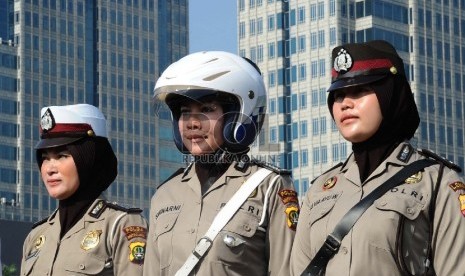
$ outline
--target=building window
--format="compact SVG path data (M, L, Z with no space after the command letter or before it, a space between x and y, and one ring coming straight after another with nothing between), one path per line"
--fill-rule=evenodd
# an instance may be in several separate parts
M303 137L307 137L308 133L307 126L307 120L303 120L302 122L301 120L300 127L300 136Z
M274 59L275 57L275 42L271 42L269 43L268 44L268 58L270 59Z
M271 87L275 87L276 85L276 71L270 71L268 74L268 86Z
M270 130L270 143L277 143L277 128L275 127L271 127Z
M321 147L321 162L322 164L326 164L328 160L327 159L327 146L325 145Z
M333 27L331 27L330 30L330 45L335 45L336 43L336 29Z
M244 38L246 33L245 26L245 22L240 22L239 25L239 37L240 39Z
M276 100L277 99L273 98L269 100L270 110L270 114L272 115L276 114Z
M300 109L306 109L307 107L307 94L306 92L302 92L301 94L300 92Z
M257 61L259 62L263 62L263 46L261 43L259 46L258 44L257 53Z
M339 144L332 144L332 160L335 161L339 161Z
M319 134L319 119L317 118L313 118L312 121L312 135L314 136L318 136Z
M311 19L309 20L313 21L316 21L317 17L317 5L315 4L311 4L310 7L310 17Z
M311 32L310 37L311 49L313 50L317 49L318 45L317 38L317 33L315 32Z
M313 150L313 165L316 165L320 163L320 148L318 147L314 147Z
M324 2L318 2L318 19L320 20L324 18Z
M250 36L254 36L256 33L256 21L255 19L251 19L249 22L249 32Z
M302 35L298 37L298 51L301 52L305 52L306 48L306 36L304 35Z
M268 31L273 31L275 28L275 15L269 15L268 18Z
M320 117L320 133L322 134L326 134L326 117Z
M299 81L305 81L306 79L306 65L304 62L303 64L299 64Z
M257 34L262 34L263 32L263 18L261 17L257 19Z
M298 23L300 24L305 23L305 7L298 7Z
M308 166L308 151L309 150L305 149L301 151L301 166L303 167Z
M324 30L320 30L319 32L318 30L318 47L320 48L324 48L325 46L325 34Z

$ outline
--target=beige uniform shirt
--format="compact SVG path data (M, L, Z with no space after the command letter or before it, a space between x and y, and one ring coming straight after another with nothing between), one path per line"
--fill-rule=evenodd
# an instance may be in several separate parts
M26 238L23 248L23 257L21 267L21 275L124 275L131 276L142 275L147 228L147 221L139 214L115 205L108 204L104 199L97 199L91 206L87 213L60 240L60 229L59 212L55 211L47 220L33 229Z
M296 225L298 213L298 202L291 178L287 175L270 174L250 196L229 222L216 237L211 248L196 267L192 275L288 275L290 252L295 232L292 228ZM219 210L223 207L239 188L259 167L253 163L243 172L236 169L234 162L223 175L202 196L200 183L195 173L195 164L187 173L178 175L160 187L152 198L148 241L144 275L148 276L161 275L174 275L183 264L194 248L197 242L207 231Z
M387 275L391 276L402 275L404 270L413 275L424 275L428 244L432 240L432 264L437 275L458 276L465 276L465 266L462 261L465 250L465 201L462 196L465 192L464 180L454 171L445 166L442 180L437 190L435 188L440 164L425 168L423 173L408 178L406 182L389 191L378 199L364 213L345 237L337 254L329 261L325 275ZM426 158L405 144L401 144L367 179L364 183L360 183L359 171L353 156L350 156L346 163L325 173L314 182L304 200L291 259L292 275L300 275L320 248L327 236L350 208L387 180L402 168L416 160ZM429 210L433 193L437 193L434 219L432 227L432 239L430 237L430 221ZM406 154L408 147L412 152ZM406 157L405 162L400 160Z

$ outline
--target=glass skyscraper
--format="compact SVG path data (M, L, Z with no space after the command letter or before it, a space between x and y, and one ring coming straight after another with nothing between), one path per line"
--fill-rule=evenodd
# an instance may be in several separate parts
M151 198L157 185L180 167L182 160L172 141L171 122L165 114L160 117L155 116L151 106L151 95L157 77L166 66L188 53L188 42L187 1L119 0L0 0L0 78L0 218L25 221L35 221L50 214L57 206L57 201L50 198L41 180L37 165L34 147L39 139L40 110L43 106L88 103L99 107L107 117L110 141L119 161L118 177L105 193L109 200L142 208L147 216Z
M421 117L421 123L413 140L415 147L429 148L464 168L465 38L465 0L410 0L404 1L382 0L378 1L370 0L359 1L351 0L287 0L238 0L238 37L240 55L248 57L255 61L262 70L269 93L267 126L252 150L252 154L292 170L295 184L301 195L305 193L312 179L336 164L344 160L351 151L350 145L340 136L328 111L326 100L331 77L331 51L335 46L345 43L383 39L392 43L403 59Z

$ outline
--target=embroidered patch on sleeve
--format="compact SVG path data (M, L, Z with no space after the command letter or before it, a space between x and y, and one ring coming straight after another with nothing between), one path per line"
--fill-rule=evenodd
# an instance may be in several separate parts
M450 188L455 192L459 190L465 190L465 184L463 182L457 181L455 182L454 182L450 184L449 185Z
M465 194L461 194L463 195L459 195L460 207L462 215L465 217Z
M280 197L284 205L287 205L291 203L294 203L298 205L298 203L297 192L293 190L285 189L278 191L278 194Z
M135 238L139 238L146 239L147 237L147 229L143 227L139 226L129 226L125 228L124 227L123 231L125 234L127 239L130 240Z
M299 207L295 205L291 205L286 208L285 212L287 216L287 226L291 229L295 231L297 226L299 215Z
M133 242L129 244L130 251L129 260L134 263L141 264L144 262L145 256L145 243L143 242Z

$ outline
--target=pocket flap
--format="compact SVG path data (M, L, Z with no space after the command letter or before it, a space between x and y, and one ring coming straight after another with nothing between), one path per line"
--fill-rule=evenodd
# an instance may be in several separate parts
M412 220L416 219L425 206L424 200L423 199L424 197L420 195L415 191L407 187L400 186L388 192L380 198L375 201L374 204L379 210L392 211L396 212L402 215L408 219Z
M105 260L102 259L92 254L80 252L76 253L69 253L63 268L67 271L84 274L91 275L96 275L100 273L104 270L105 266Z
M248 213L241 210L237 210L239 211L235 214L224 228L224 230L238 234L245 237L252 237L255 233L258 228L259 223L256 217Z
M341 196L342 192L343 191L339 191L341 192L328 194L329 193L321 193L317 196L313 197L309 207L310 209L309 216L311 224L311 225L322 218L326 216L332 209L337 201L337 199Z

